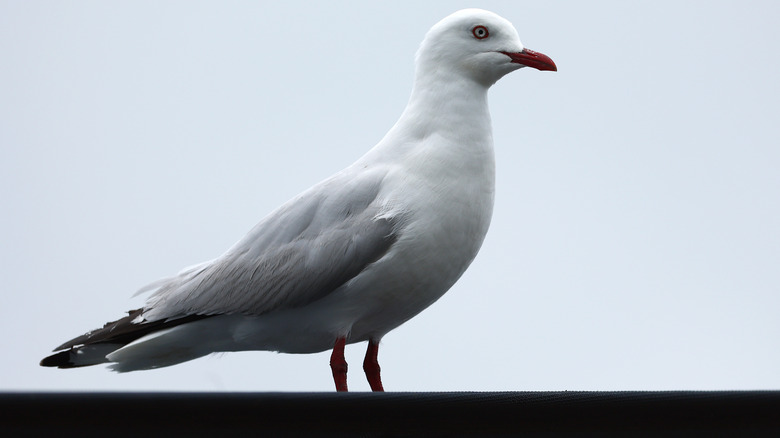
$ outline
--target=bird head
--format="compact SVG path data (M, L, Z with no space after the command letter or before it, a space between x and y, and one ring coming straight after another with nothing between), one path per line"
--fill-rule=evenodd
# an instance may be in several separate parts
M525 48L519 38L517 31L509 21L491 12L479 9L465 9L456 12L445 18L432 27L426 35L417 53L417 69L426 72L450 72L468 77L486 86L490 86L506 74L523 67L530 67L540 70L557 71L556 65L548 56Z

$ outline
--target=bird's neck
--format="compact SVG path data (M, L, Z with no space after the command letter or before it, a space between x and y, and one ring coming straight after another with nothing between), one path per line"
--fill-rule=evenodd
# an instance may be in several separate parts
M438 152L452 154L466 160L472 159L492 162L493 156L492 132L487 100L487 87L465 78L447 77L447 73L442 71L434 71L423 74L419 71L407 106L399 119L377 146L367 153L360 162L373 160L395 162L401 156L418 153L421 147L428 148L435 146L447 149Z
M487 87L467 78L457 76L453 73L441 70L418 71L409 102L398 123L410 132L425 136L434 133L451 133L475 138L489 136L491 131L487 97Z

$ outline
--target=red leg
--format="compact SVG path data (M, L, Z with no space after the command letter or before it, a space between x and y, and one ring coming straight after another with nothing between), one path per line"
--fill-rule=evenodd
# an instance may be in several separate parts
M379 343L373 340L370 340L364 361L363 367L372 391L379 392L384 392L380 375L380 367L378 361L378 351Z
M348 366L344 356L344 352L346 339L342 337L336 340L330 360L330 367L331 367L335 385L338 392L348 392L347 381L347 370Z

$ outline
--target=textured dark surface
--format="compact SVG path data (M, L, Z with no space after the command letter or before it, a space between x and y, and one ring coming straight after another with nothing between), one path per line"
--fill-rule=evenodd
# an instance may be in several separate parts
M407 436L761 436L780 437L780 391L711 392L508 392L486 393L126 393L8 393L0 395L0 410L3 414L3 435L70 436L177 436L181 435L246 436L338 436L342 437Z

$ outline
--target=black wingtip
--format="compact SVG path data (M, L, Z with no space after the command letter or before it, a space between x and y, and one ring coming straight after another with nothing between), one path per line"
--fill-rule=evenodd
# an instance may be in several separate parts
M70 356L70 351L66 350L52 355L45 358L40 361L40 366L48 367L69 368L75 367L71 361Z
M40 365L45 367L68 368L75 368L89 366L107 362L106 355L140 338L156 331L165 329L206 318L212 315L190 315L170 320L166 319L148 322L136 323L132 322L143 312L143 308L128 312L129 315L116 321L107 323L100 329L94 330L60 345L55 351L62 350L47 357L40 361Z

